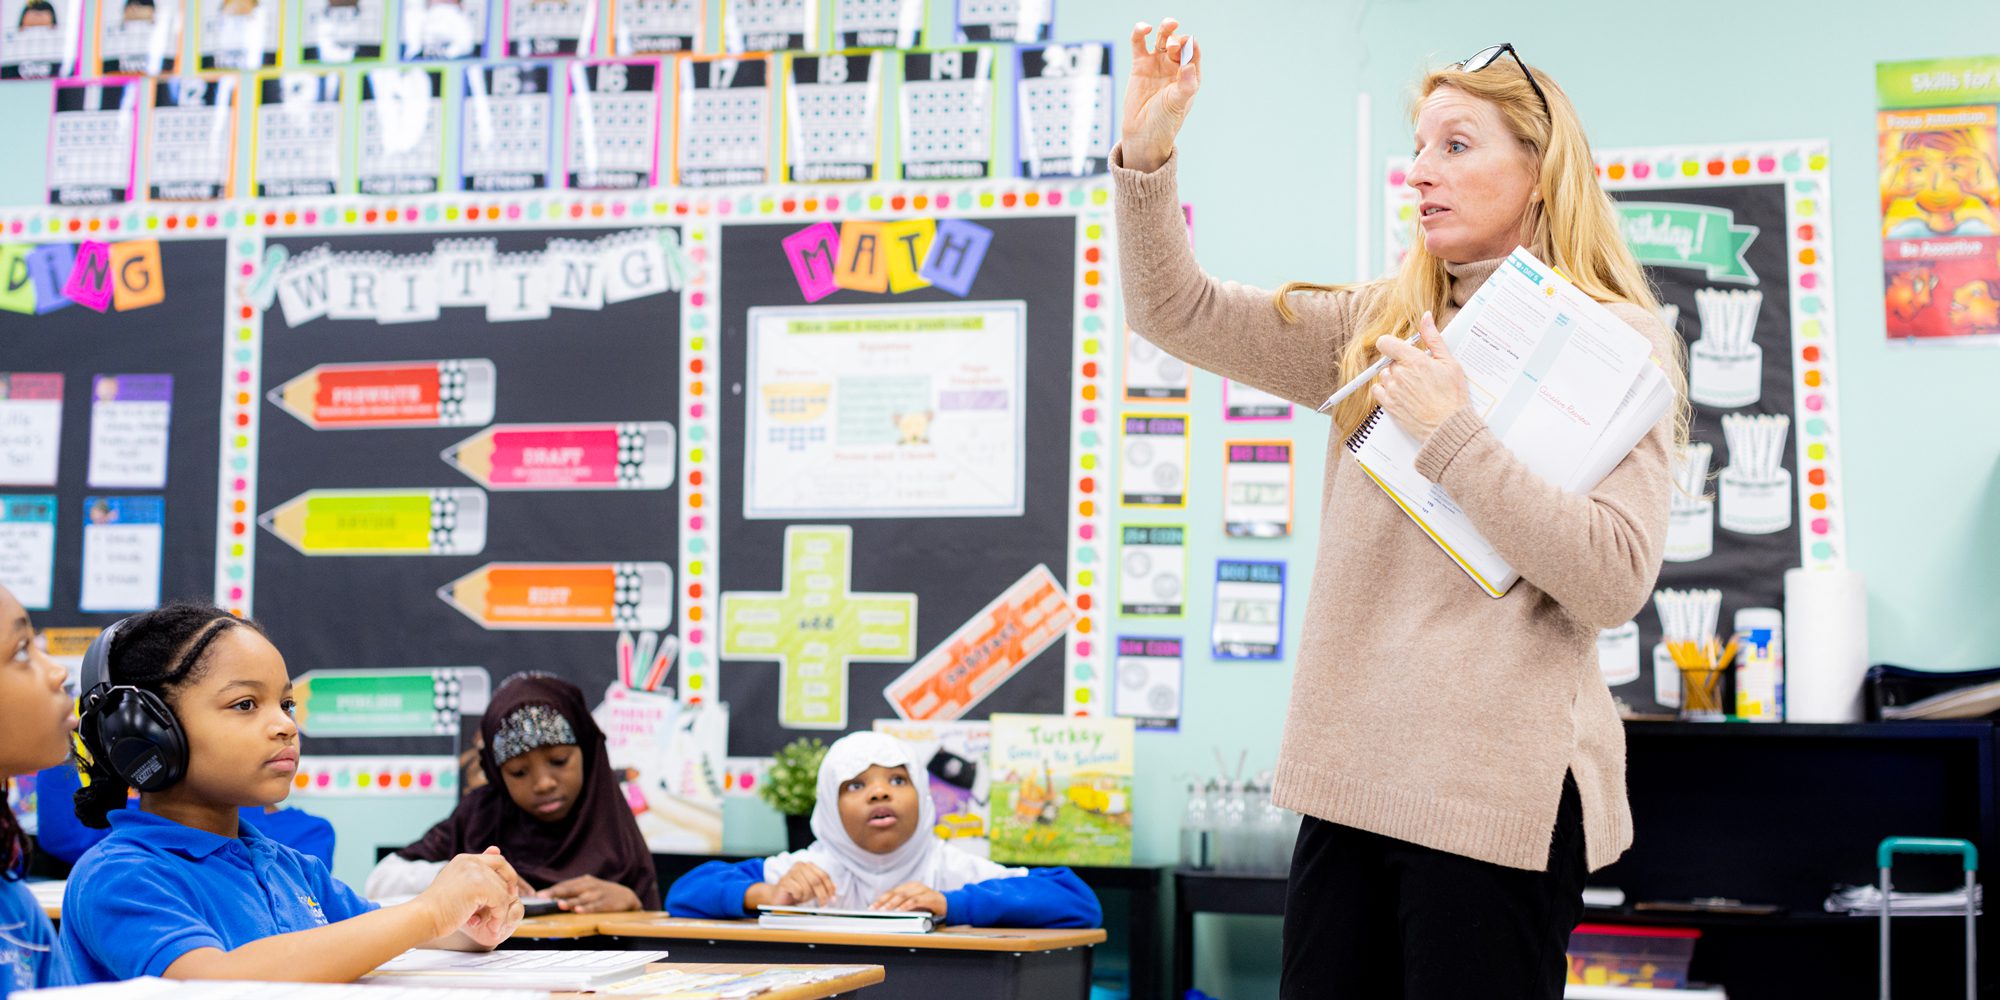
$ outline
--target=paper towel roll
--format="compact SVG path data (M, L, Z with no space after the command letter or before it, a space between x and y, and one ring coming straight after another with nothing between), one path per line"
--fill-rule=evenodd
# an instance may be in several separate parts
M1863 717L1862 696L1868 660L1867 605L1865 585L1861 573L1848 569L1788 570L1784 578L1786 721L1831 723L1860 721Z

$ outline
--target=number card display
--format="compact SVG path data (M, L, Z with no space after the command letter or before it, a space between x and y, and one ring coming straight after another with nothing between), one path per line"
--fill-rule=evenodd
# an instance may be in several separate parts
M786 181L790 183L874 180L879 174L880 103L882 87L882 59L880 53L848 55L787 56L786 123Z
M444 147L443 122L443 71L414 68L381 68L363 74L358 130L357 186L364 195L394 195L429 193L440 189Z
M257 76L251 187L257 197L284 197L333 194L339 182L343 149L341 73L298 73Z
M182 0L97 0L97 61L99 74L138 75L161 75L175 72L178 68L184 20Z
M1123 369L1125 400L1130 401L1151 401L1184 402L1189 398L1192 382L1192 371L1186 363L1160 349L1142 336L1128 328L1126 332L1126 350Z
M1220 560L1217 565L1217 579L1212 632L1212 654L1217 659L1277 660L1282 658L1286 563Z
M159 600L165 503L160 496L94 496L85 498L81 589L78 610L102 612L144 610L158 606Z
M1183 641L1178 638L1121 637L1117 640L1116 686L1113 693L1113 715L1132 719L1137 730L1176 731L1181 713L1183 681Z
M995 63L992 50L982 48L903 53L903 82L898 94L900 118L900 160L902 177L913 180L985 178L995 173L993 131L996 112L994 79Z
M1081 176L1106 172L1112 140L1114 107L1110 46L1104 42L1018 48L1016 68L1016 144L1022 177Z
M974 42L1002 42L1025 43L1046 42L1052 38L1053 16L1053 0L955 0L957 40L961 43Z
M772 66L770 58L733 59L681 57L676 117L674 171L677 186L698 187L764 184L768 181L769 142L772 129Z
M401 48L404 61L481 58L485 55L489 8L487 0L403 0L401 24Z
M56 498L52 495L0 495L0 581L27 610L47 610L51 605L56 521Z
M1184 525L1124 525L1121 530L1119 614L1130 617L1181 617L1184 613L1187 589L1187 560Z
M301 59L307 63L341 64L381 59L388 46L388 0L302 0Z
M277 65L281 40L284 5L278 0L199 0L200 19L198 32L201 69L254 69Z
M0 79L46 79L73 75L80 62L83 12L80 0L0 0Z
M834 49L881 48L914 49L924 47L926 0L833 0Z
M657 177L660 89L664 80L659 62L652 61L570 62L566 172L569 187L591 189L633 189L653 186Z
M1292 404L1286 399L1225 377L1223 388L1225 419L1232 421L1257 421L1290 420L1292 416Z
M0 398L0 486L54 486L57 482L61 429L64 376L60 373L0 372L0 388L6 391Z
M550 64L467 66L462 116L460 166L464 189L475 191L516 191L545 187L553 167L557 117L555 101L555 68Z
M597 7L595 0L506 0L503 18L504 48L509 55L519 58L555 57L578 54L582 49L582 40L593 31Z
M816 47L819 35L818 0L724 0L723 13L726 50L731 53L802 50Z
M1121 505L1128 507L1183 507L1186 503L1188 476L1188 418L1184 415L1127 413L1123 422L1121 448L1123 467L1120 483Z
M706 0L612 0L612 23L613 51L619 55L696 52L705 47Z
M59 83L54 87L53 108L48 144L48 203L55 205L101 205L132 200L136 169L136 142L140 81L107 78L88 82Z
M163 78L152 82L152 110L148 117L149 139L146 161L148 198L158 201L199 201L227 199L233 192L238 82L235 76Z
M1228 441L1226 445L1224 516L1226 533L1232 537L1275 538L1291 535L1293 510L1293 475L1292 446L1290 441Z

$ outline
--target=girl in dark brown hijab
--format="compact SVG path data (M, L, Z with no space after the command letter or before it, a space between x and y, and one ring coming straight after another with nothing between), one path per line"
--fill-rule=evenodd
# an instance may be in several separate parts
M479 761L487 783L467 793L450 816L433 827L422 839L384 859L366 881L366 895L377 898L422 891L441 863L456 855L496 846L526 881L569 911L589 913L660 908L660 900L652 858L608 760L604 735L588 712L581 690L571 683L541 672L511 676L495 693L482 722Z

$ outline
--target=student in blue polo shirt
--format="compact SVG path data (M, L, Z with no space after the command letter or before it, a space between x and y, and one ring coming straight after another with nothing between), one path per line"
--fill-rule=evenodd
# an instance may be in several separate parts
M47 658L38 641L26 610L5 587L0 587L0 717L7 722L0 730L0 781L18 774L31 774L66 756L75 721L63 667ZM19 990L65 985L68 981L55 954L56 935L43 910L19 878L27 853L27 840L0 791L0 899L0 1000Z
M74 796L80 785L78 770L73 761L68 761L43 770L36 775L36 843L44 853L72 866L83 853L107 836L108 830L85 827L74 811ZM245 807L240 811L242 819L252 822L262 834L332 867L336 840L334 828L328 820L297 808L275 807ZM128 796L125 806L136 806L136 800Z
M78 860L66 890L61 931L62 955L75 982L90 983L151 975L172 978L350 982L412 946L489 949L509 935L522 915L517 877L497 851L453 858L429 889L408 903L380 909L331 876L323 864L266 837L238 810L274 804L287 797L298 762L291 685L283 658L255 625L210 606L175 604L120 622L99 636L85 656L79 726L88 782L76 795L76 813L87 826L110 826L110 834ZM138 808L122 808L128 786L139 789Z

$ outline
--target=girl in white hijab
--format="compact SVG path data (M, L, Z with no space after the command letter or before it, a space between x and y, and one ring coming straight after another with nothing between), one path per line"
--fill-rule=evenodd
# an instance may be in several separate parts
M833 743L821 764L811 827L817 839L807 849L733 865L712 861L684 875L670 890L666 905L672 915L717 919L754 915L759 905L808 905L834 908L927 911L951 924L1006 927L1097 927L1102 912L1094 893L1067 868L1009 868L953 848L935 835L934 805L905 744L886 735L860 731Z

